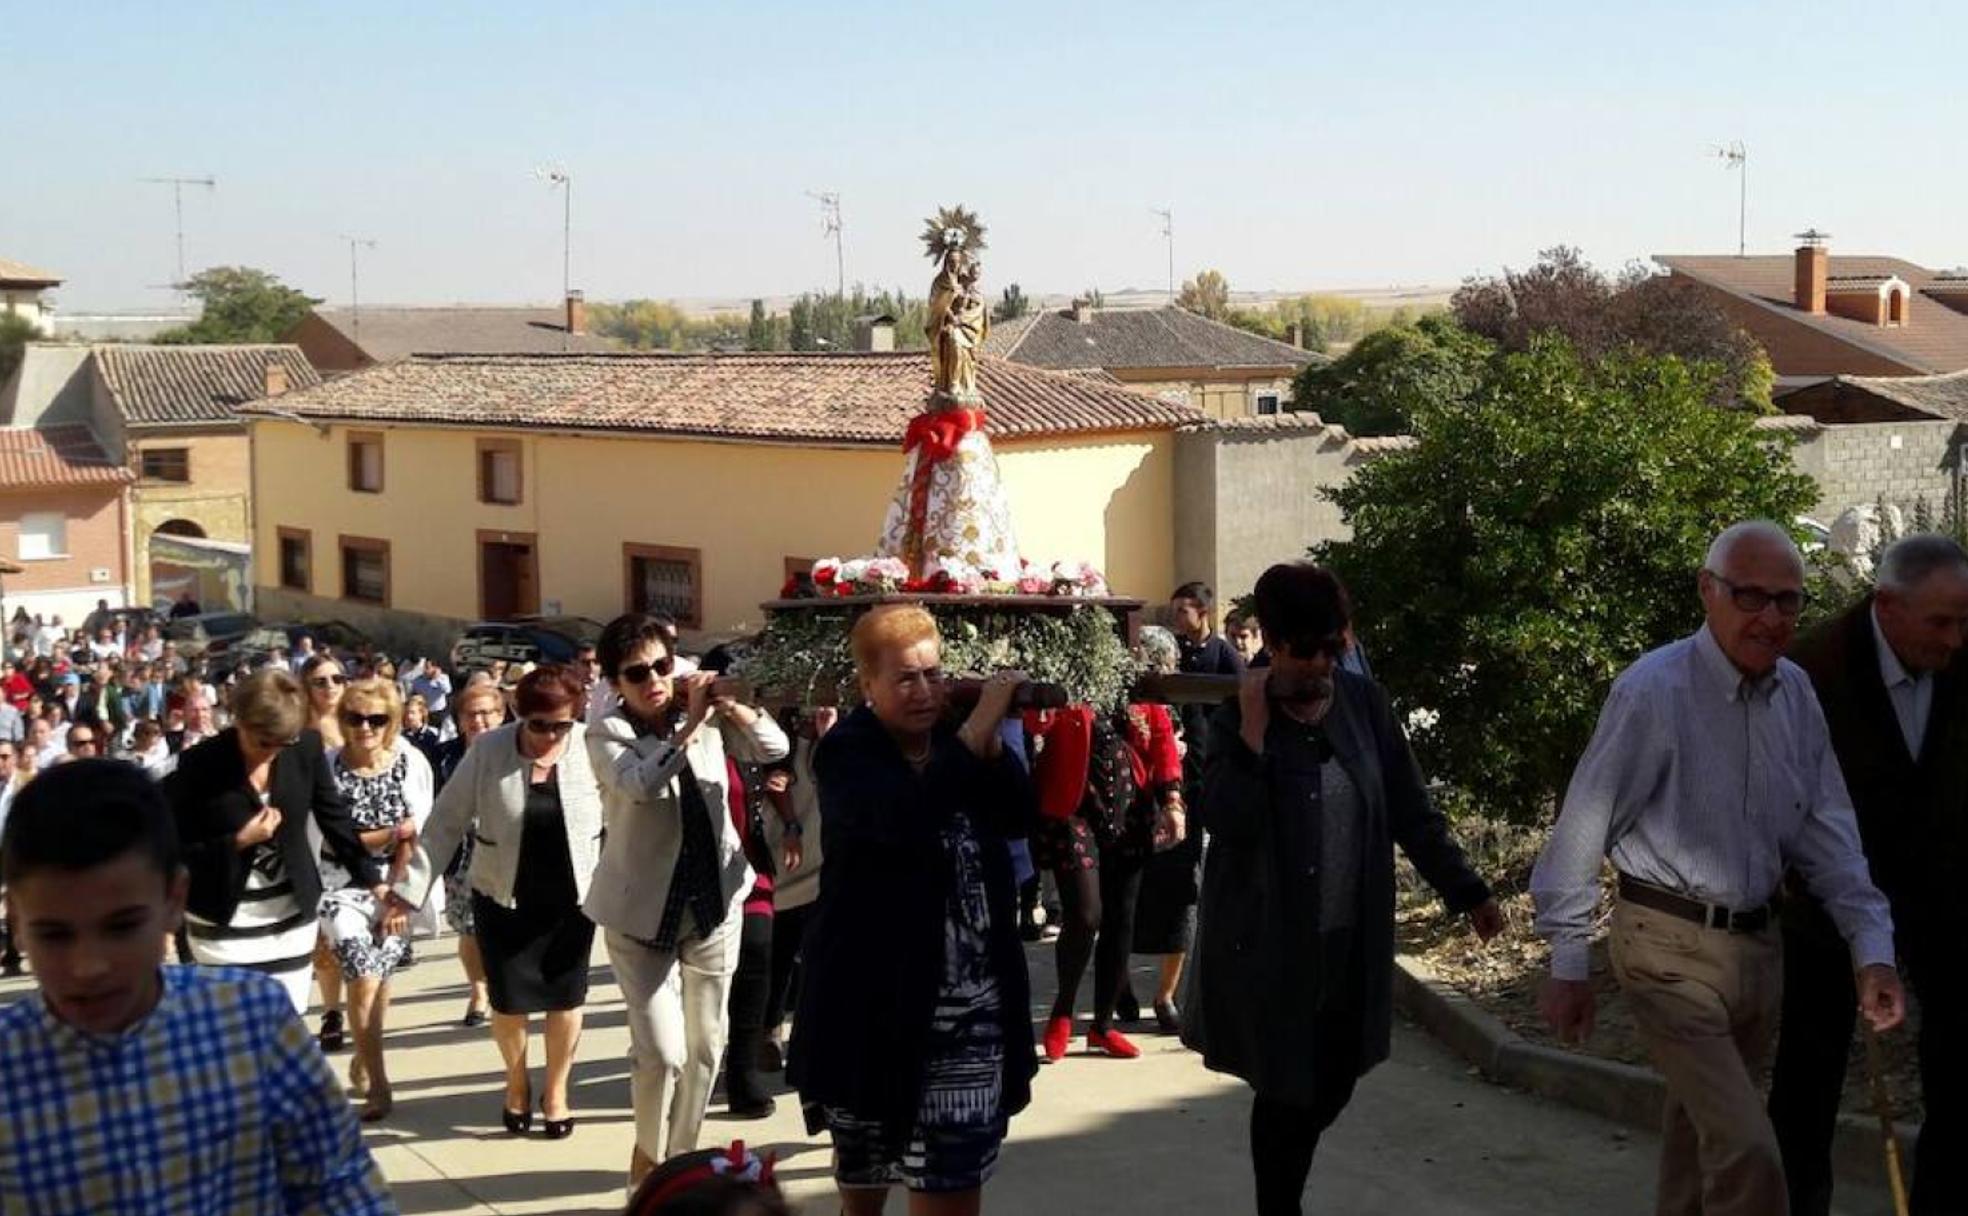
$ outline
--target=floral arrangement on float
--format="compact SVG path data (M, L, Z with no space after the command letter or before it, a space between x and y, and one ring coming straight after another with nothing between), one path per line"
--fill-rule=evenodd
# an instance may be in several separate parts
M979 569L953 557L932 560L924 577L912 577L906 563L897 557L870 557L853 559L825 558L815 562L810 572L812 594L824 597L900 595L1003 595L1102 598L1111 594L1103 573L1085 561L1055 563L1046 568L1021 560L1018 572L1012 576L993 568ZM805 584L795 575L782 587L782 599L799 597Z

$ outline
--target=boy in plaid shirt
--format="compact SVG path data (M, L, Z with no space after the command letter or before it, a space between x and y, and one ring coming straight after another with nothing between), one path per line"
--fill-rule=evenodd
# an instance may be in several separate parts
M48 771L20 792L0 838L7 907L39 986L38 992L0 1011L0 1049L7 1080L0 1088L0 1212L51 1216L138 1211L166 1216L257 1216L262 1213L394 1214L397 1209L322 1056L277 981L243 970L162 966L163 944L182 916L188 881L170 815L155 785L139 768L119 761L82 759Z

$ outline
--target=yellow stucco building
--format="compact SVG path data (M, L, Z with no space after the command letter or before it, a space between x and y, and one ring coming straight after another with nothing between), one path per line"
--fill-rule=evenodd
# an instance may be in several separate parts
M261 617L340 617L405 651L439 653L464 622L533 613L610 617L634 607L669 611L696 640L740 634L760 624L759 607L801 562L870 553L902 471L900 440L930 381L925 353L750 354L412 356L244 410L251 422L256 597ZM1103 568L1118 593L1160 598L1174 583L1175 430L1199 419L1196 410L1090 379L987 361L982 378L991 429L1024 556L1035 563L1084 558Z

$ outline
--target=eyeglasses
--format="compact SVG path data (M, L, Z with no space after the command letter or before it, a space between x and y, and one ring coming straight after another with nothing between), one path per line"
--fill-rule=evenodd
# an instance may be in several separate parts
M619 669L619 677L623 682L631 684L642 684L648 681L652 675L667 678L672 674L675 664L674 657L666 657L652 664L642 663L627 666Z
M537 718L527 718L525 724L527 730L534 734L559 738L568 734L576 724L570 720L553 720Z
M347 676L339 674L311 677L308 682L311 687L322 689L342 686L347 683Z
M1746 613L1755 614L1774 604L1781 617L1797 617L1809 601L1808 594L1800 590L1772 592L1762 588L1738 585L1709 570L1710 577L1729 591L1731 600L1735 607Z
M366 726L372 729L381 730L387 728L391 721L391 716L386 713L363 714L352 712L343 712L338 715L343 724L351 727Z

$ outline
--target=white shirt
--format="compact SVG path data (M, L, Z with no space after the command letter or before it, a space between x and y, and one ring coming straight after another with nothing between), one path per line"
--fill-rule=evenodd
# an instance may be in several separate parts
M1911 758L1918 761L1931 715L1934 682L1932 673L1911 673L1907 671L1880 628L1876 604L1869 614L1878 653L1880 671Z

